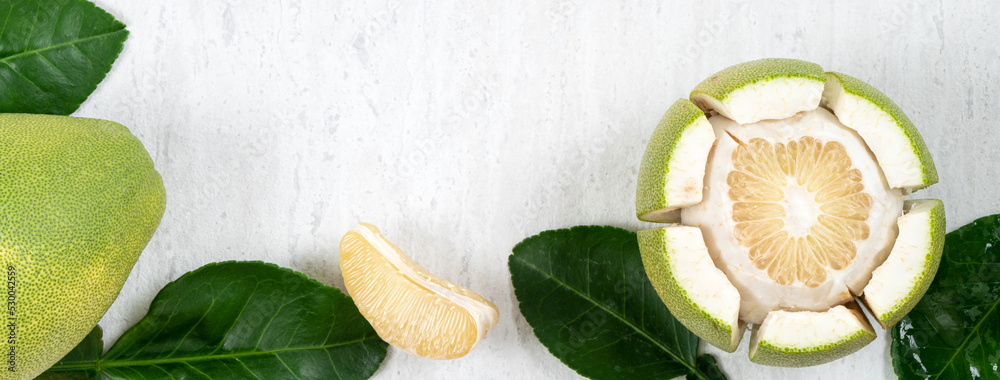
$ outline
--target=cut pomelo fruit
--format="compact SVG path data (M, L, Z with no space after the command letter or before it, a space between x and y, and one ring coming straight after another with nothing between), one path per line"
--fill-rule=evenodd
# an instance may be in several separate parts
M464 356L473 349L496 324L500 315L496 306L474 292L433 276L420 266L406 257L400 249L385 239L375 226L361 222L345 234L340 243L341 258L340 265L346 288L363 316L367 319L383 340L412 354L431 359L452 359Z
M812 365L839 358L864 346L874 334L855 302L860 295L883 327L893 324L914 306L932 279L942 252L944 213L940 201L903 202L906 194L936 182L938 177L926 146L910 120L885 95L857 79L838 73L826 73L816 64L791 59L765 59L732 66L703 81L691 94L691 102L681 99L670 108L654 132L640 167L635 210L640 220L683 224L639 232L640 247L649 277L666 305L688 328L718 348L732 352L742 336L742 324L753 324L755 363L784 366ZM854 330L832 334L830 324L850 315L859 316ZM823 332L823 339L817 340L782 332L790 328ZM711 263L717 273L689 262L704 252L698 263ZM706 120L714 135L711 141L702 136ZM699 190L673 185L682 182L703 184ZM721 312L739 309L736 321ZM680 105L697 105L700 114ZM756 341L764 343L765 351L757 350ZM683 153L684 159L666 159ZM733 288L739 297L729 296Z

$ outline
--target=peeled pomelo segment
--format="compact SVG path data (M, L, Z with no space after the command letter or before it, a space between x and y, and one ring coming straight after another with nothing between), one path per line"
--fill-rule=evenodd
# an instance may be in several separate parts
M679 221L678 208L699 203L702 199L703 182L707 158L716 136L711 125L701 110L688 100L679 98L668 110L654 130L640 166L636 204L637 217L645 221L670 223Z
M722 271L715 267L706 247L700 230L695 227L672 225L665 227L638 231L638 240L644 268L655 290L672 314L687 328L712 345L727 352L734 352L742 337L745 327L739 320L740 296L736 288L731 284Z
M863 81L841 73L828 72L826 87L823 93L822 105L832 110L843 124L857 131L875 155L890 187L913 191L938 182L938 175L930 154L924 141L911 121L894 102L881 92Z
M822 364L841 358L858 350L874 340L877 335L858 305L852 301L846 305L836 306L824 312L801 311L797 312L777 311L770 312L761 325L755 326L750 343L749 357L752 362L764 365L786 367L802 367Z
M412 354L431 359L451 359L463 356L473 349L497 323L499 316L496 306L472 291L431 275L416 263L407 258L400 249L385 239L376 227L365 223L360 223L345 234L340 244L341 256L340 265L348 292L361 312L383 340Z
M792 59L781 59L774 58L756 60L731 66L706 79L691 92L689 99L706 112L713 111L735 121L741 125L769 119L784 119L802 111L814 110L819 105L826 79L823 69L818 64Z
M891 252L885 262L873 271L872 278L864 289L863 299L872 314L883 328L887 329L896 323L911 310L922 297L933 279L941 260L945 235L945 219L943 203L939 200L925 199L904 202L904 215L898 218L899 233Z

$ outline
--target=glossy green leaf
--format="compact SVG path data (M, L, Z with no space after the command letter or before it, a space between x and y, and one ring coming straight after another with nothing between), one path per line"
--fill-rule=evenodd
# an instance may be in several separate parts
M521 312L542 344L555 356L583 376L599 379L667 379L687 375L689 379L724 379L713 358L707 355L697 358L699 339L676 320L667 310L650 283L643 268L635 233L614 227L580 226L569 229L547 231L527 239L515 246L509 260L509 269Z
M5 0L0 3L0 113L34 113L68 115L75 111L96 88L108 72L121 51L128 34L124 25L109 14L86 0Z
M102 338L103 332L100 326L96 326L81 342L51 369L36 378L36 380L101 380L102 377L95 364L103 352L103 345Z
M1000 371L997 364L1000 360L1000 215L992 215L977 220L946 235L944 250L941 263L935 278L927 292L915 308L892 329L891 353L895 372L902 379L1000 379Z
M689 374L686 378L688 380L694 380L699 379L699 374L702 374L709 379L716 380L725 380L726 376L721 371L717 364L715 357L709 354L702 354L697 359L696 366L698 372Z
M99 369L111 379L362 379L372 376L386 355L387 347L359 312L350 298L335 288L324 285L297 272L262 262L225 262L210 264L188 273L164 287L154 299L146 316L121 336L102 358L86 365ZM81 363L54 366L49 372L81 368Z

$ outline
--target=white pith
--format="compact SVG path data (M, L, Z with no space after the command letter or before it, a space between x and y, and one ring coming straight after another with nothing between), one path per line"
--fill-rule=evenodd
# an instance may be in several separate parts
M748 124L762 120L783 119L791 116L801 111L814 109L818 106L823 92L824 82L802 77L782 77L759 82L745 86L732 92L721 101L712 97L699 93L693 94L690 100L704 109L710 109L741 124Z
M475 322L477 329L477 343L482 340L488 330L494 326L499 318L498 311L487 305L434 283L425 279L414 271L401 257L401 253L380 234L363 224L358 224L349 231L357 233L366 241L370 243L375 250L394 266L396 270L411 281L440 296L469 312Z
M784 189L786 195L786 199L783 204L787 210L796 210L783 218L786 224L786 229L790 231L793 236L801 236L809 233L809 228L816 224L817 219L820 214L819 205L814 202L814 197L811 193L799 186L789 186Z
M896 313L904 302L908 300L916 288L925 280L927 268L931 264L934 243L932 234L926 232L932 230L934 222L930 211L940 202L928 200L907 201L907 213L898 219L899 233L891 252L883 264L873 271L871 280L864 289L863 297L872 313L880 323L890 313ZM910 279L905 282L899 279Z
M896 236L896 218L901 214L903 197L899 190L888 187L874 158L856 133L840 124L836 117L823 108L800 113L788 119L767 121L746 125L741 125L723 116L713 116L710 120L716 131L717 141L709 157L705 177L705 188L702 202L682 209L682 224L700 227L713 260L740 292L741 300L741 319L750 323L761 323L771 310L798 310L824 311L833 306L852 300L855 294L859 294L870 278L872 270L884 261ZM827 270L827 281L816 287L786 286L775 283L766 272L757 268L748 256L747 249L740 244L733 235L735 225L732 214L733 203L728 194L727 175L733 170L732 153L741 141L762 138L774 144L797 140L806 135L826 142L835 141L841 143L851 158L854 167L862 172L865 190L874 200L867 222L871 231L868 240L856 241L857 253L852 263L842 270ZM815 212L813 208L792 207L787 197L782 205L789 215L786 220L798 225L797 232L801 232L808 228L808 222Z
M677 225L664 227L665 244L668 250L666 257L674 271L677 284L684 291L694 307L699 308L713 318L723 321L733 331L732 342L733 348L740 341L743 332L739 323L739 313L740 295L737 289L731 285L723 272L716 267L706 247L704 238L699 228Z
M838 78L828 73L828 82L823 94L823 105L831 110L843 124L857 131L868 144L882 168L890 187L908 189L925 185L922 172L921 161L909 138L897 124L896 120L879 106L864 98L845 92Z
M798 312L780 311L771 312L762 323L752 338L750 345L750 356L754 355L761 342L777 347L787 348L822 347L837 343L855 335L860 331L867 331L874 335L874 331L865 317L859 312L853 311L844 306L840 305L823 312L802 311Z
M665 178L664 195L668 205L680 207L696 204L701 201L704 176L704 168L708 153L715 138L715 134L711 124L704 117L699 117L695 122L683 131L683 135L679 139L670 160L669 167L674 171Z

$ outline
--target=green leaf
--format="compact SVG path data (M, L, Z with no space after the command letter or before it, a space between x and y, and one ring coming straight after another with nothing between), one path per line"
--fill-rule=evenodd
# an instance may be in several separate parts
M935 278L927 292L915 308L892 329L891 353L896 374L902 379L999 379L1000 375L997 365L1000 360L1000 215L992 215L977 220L946 235L944 250L941 263Z
M75 111L104 78L121 51L128 34L124 25L108 13L85 0L7 0L0 3L0 113L34 113L68 115Z
M551 353L580 374L590 378L665 379L688 375L691 379L725 379L710 355L697 358L698 338L681 325L667 310L650 283L643 268L635 233L613 227L579 226L569 229L546 231L527 239L515 246L509 260L509 268L520 310L540 341Z
M96 364L103 351L102 332L101 326L96 326L81 342L51 369L36 378L36 380L101 380L101 376Z
M231 262L209 264L186 274L164 287L154 299L146 316L122 335L106 354L95 363L80 363L54 366L50 371L63 371L87 365L101 369L110 379L363 379L372 376L386 355L387 347L359 312L350 298L335 288L324 285L297 272L264 262Z
M726 376L721 371L718 366L715 357L709 354L700 355L697 360L696 366L699 372L705 375L708 379L717 380L725 380ZM695 380L699 378L696 373L692 373L687 376L687 380Z

